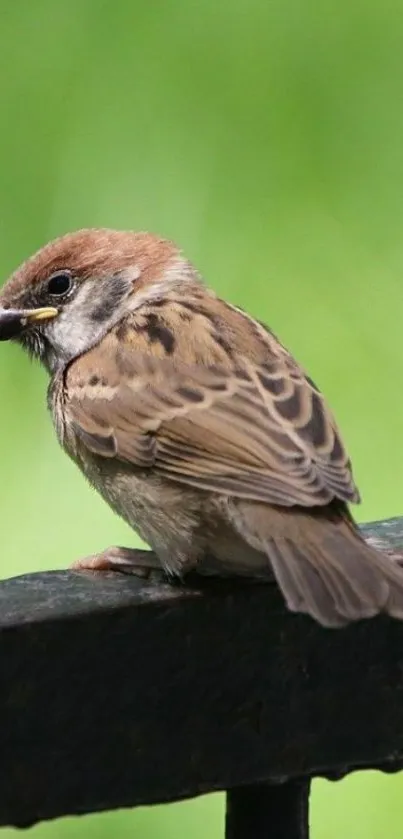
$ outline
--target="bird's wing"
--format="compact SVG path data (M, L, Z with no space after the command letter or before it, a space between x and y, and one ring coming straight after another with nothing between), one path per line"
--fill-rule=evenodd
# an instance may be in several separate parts
M87 449L100 456L114 457L140 468L149 469L167 479L209 491L281 505L324 505L334 498L352 502L360 500L353 480L350 463L333 419L322 396L289 355L284 353L265 364L258 365L238 356L230 370L218 366L180 365L168 358L161 359L121 347L118 351L100 359L95 351L75 362L66 378L65 418Z

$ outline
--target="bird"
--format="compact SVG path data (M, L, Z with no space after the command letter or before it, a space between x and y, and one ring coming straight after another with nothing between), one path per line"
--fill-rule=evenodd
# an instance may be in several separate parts
M14 340L43 364L49 375L47 401L59 443L106 502L153 550L140 553L129 547L115 546L71 564L76 571L120 571L148 579L183 580L191 574L277 583L289 611L307 615L325 628L336 628L382 613L403 619L403 567L364 540L349 508L360 500L350 460L333 415L321 391L268 326L214 292L175 243L151 233L89 228L68 233L45 245L16 269L0 290L0 340Z

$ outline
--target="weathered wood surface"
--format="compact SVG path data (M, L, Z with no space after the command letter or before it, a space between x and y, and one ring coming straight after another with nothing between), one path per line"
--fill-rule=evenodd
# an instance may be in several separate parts
M0 825L23 825L54 817L179 799L214 790L229 790L246 785L255 785L255 791L229 794L226 836L237 839L244 835L238 828L246 800L265 806L258 784L321 775L336 778L358 767L381 767L388 772L403 767L403 623L381 617L341 630L324 630L307 617L288 614L274 585L198 582L188 587L152 586L124 576L54 572L9 579L0 583ZM403 518L368 526L365 533L385 540L393 549L403 549Z

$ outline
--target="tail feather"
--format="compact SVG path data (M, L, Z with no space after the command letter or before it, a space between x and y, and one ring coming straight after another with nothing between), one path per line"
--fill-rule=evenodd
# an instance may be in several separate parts
M335 627L343 626L348 622L336 609L331 585L326 585L317 570L314 562L308 561L298 547L292 545L285 540L276 542L272 540L266 544L267 553L276 579L282 591L289 609L294 612L303 612L309 614L324 626Z
M343 547L339 545L337 554L320 552L316 545L298 546L285 539L268 542L265 548L273 570L290 610L309 614L325 626L334 627L345 625L351 621L374 616L385 609L389 593L389 585L375 567L371 578L369 573L365 573L362 578L352 575L356 571L357 555L342 553ZM367 563L368 559L362 551L362 562Z
M364 617L371 617L384 609L389 595L389 585L386 574L386 567L389 561L380 556L378 566L378 553L369 548L356 529L352 530L350 524L343 524L336 536L331 533L323 541L320 548L315 544L315 550L317 561L326 567L326 571L333 574L337 581L340 599L336 603L337 607L341 613L351 620L355 620L357 615ZM403 594L403 573L400 580Z
M264 552L290 610L309 614L324 626L336 627L381 613L385 613L403 620L403 569L389 556L377 550L365 542L345 508L339 509L322 510L317 514L305 511L283 511L268 509L257 511L256 506L244 504L232 521L247 543Z

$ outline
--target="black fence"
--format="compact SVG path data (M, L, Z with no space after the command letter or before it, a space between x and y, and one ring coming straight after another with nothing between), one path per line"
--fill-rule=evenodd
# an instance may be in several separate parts
M24 576L0 582L0 824L24 827L50 818L182 799L217 790L227 790L226 839L302 839L309 836L308 804L310 779L320 776L336 780L357 768L378 768L391 773L403 767L403 623L382 616L341 630L324 630L308 617L288 614L276 586L198 581L186 587L154 586L120 575L54 572ZM403 518L365 526L364 534L396 549L403 548Z

